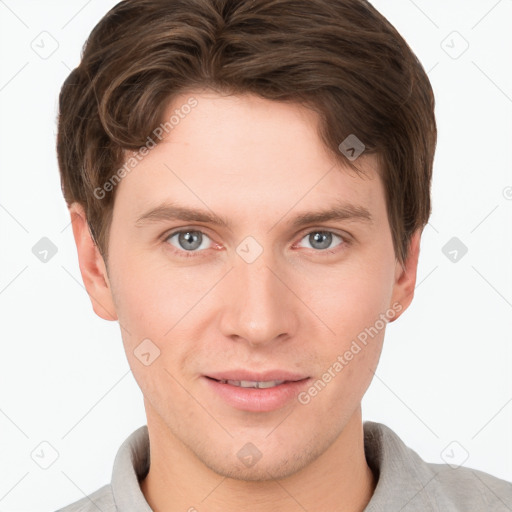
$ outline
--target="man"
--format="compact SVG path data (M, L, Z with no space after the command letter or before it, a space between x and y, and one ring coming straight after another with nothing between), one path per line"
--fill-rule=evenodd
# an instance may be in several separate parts
M430 187L436 138L433 93L424 69L395 29L365 0L124 0L97 24L86 44L79 67L72 72L61 90L57 149L64 193L70 212L83 280L97 315L119 322L128 362L144 396L147 424L134 432L118 450L111 483L63 510L70 511L317 511L512 510L512 485L481 472L424 462L384 425L362 421L361 401L377 366L387 322L395 321L412 303L421 234L430 214Z

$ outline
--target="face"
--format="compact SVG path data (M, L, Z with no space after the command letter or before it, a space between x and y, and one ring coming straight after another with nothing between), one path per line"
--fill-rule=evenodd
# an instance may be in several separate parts
M409 267L402 267L395 258L382 185L374 157L362 155L355 163L367 173L365 178L333 161L317 135L317 115L301 107L269 101L250 95L225 97L204 92L178 97L169 108L167 119L193 95L198 104L177 122L167 138L152 149L118 184L109 241L108 273L99 265L98 276L83 276L98 314L106 318L118 318L129 364L144 396L149 425L187 448L197 459L219 474L240 479L255 480L294 474L330 449L359 410L361 399L369 384L380 355L386 321L396 319L410 303L414 286L417 250L414 246ZM78 242L82 273L86 272L86 242Z

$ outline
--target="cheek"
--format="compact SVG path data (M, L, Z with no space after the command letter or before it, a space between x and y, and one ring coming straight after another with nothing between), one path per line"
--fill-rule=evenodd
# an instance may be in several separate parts
M197 267L191 267L187 269L169 264L164 258L156 258L151 255L143 254L134 254L122 259L115 268L115 273L111 282L115 303L119 318L123 320L126 326L132 325L135 330L148 329L155 335L160 337L164 334L200 299L206 285L211 279Z
M351 262L337 267L318 269L314 274L305 272L297 281L297 293L318 317L329 329L325 332L336 339L336 344L345 342L357 336L362 330L373 325L387 311L392 294L393 275L394 267L387 264L376 262L365 264L361 261L355 263Z
M158 409L168 402L168 396L172 396L175 404L187 398L180 390L180 386L175 379L182 380L177 369L186 368L185 360L195 352L194 344L186 342L196 338L183 330L192 316L187 314L191 308L190 304L194 304L201 295L196 287L187 286L186 276L178 270L150 263L142 258L125 258L116 268L115 274L111 280L112 290L121 328L122 339L126 355L134 377L146 398Z
M172 265L161 258L153 261L151 257L140 255L136 257L126 258L119 262L111 281L113 296L121 328L124 347L133 370L140 373L140 362L135 359L138 347L146 338L152 341L160 352L154 366L161 366L172 370L179 367L185 367L186 358L194 358L200 346L198 333L203 331L209 317L208 300L203 300L208 291L215 285L219 278L211 268L208 270L200 265L186 268Z

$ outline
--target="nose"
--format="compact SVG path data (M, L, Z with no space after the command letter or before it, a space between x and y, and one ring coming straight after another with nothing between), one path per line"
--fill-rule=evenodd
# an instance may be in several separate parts
M227 277L223 282L221 294L222 307L220 321L220 329L223 335L237 341L244 341L253 347L266 345L276 341L283 341L296 334L298 323L298 301L293 292L293 282L290 283L290 274L279 270L272 258L265 257L265 251L256 261L249 263L240 258L235 260L234 267Z

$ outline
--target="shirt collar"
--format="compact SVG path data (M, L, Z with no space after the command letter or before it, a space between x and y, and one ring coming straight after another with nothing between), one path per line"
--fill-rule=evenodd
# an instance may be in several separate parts
M439 510L439 503L433 503L431 495L426 488L436 476L435 472L389 428L383 424L367 421L364 424L364 438L365 454L368 464L378 479L374 493L364 512L382 512L392 510L406 512L420 511L425 512ZM452 507L443 509L449 512Z
M375 491L364 512L386 512L390 510L408 512L419 511L424 512L438 510L439 505L443 504L447 512L452 511L452 504L438 497L433 503L433 493L427 491L427 487L438 474L412 450L406 446L394 432L383 424L367 421L364 424L364 438L365 454L368 464L378 479ZM148 429L145 425L137 429L123 442L115 458L111 484L114 501L119 512L152 512L140 488L139 482L145 477L149 469L150 457Z
M150 460L149 439L147 425L144 425L133 432L122 444L119 449L114 462L111 484L114 501L119 512L153 512L146 500L140 488L139 481L143 479L147 474Z

